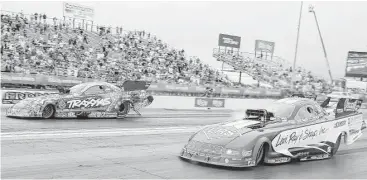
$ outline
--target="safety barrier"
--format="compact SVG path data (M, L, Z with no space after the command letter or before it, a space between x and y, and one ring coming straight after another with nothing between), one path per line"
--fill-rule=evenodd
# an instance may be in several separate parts
M222 98L201 98L197 97L175 96L154 96L154 100L152 104L146 108L171 109L205 109L210 108L213 110L221 110L225 109L238 110L249 108L261 108L262 105L270 102L275 100L269 99L244 99ZM49 91L45 90L43 91L39 90L15 89L9 90L1 90L1 99L2 104L12 104L16 103L21 100L27 98L50 94L56 94L59 92L53 91Z
M263 108L263 104L264 105L276 100L274 99L256 99L252 98L246 99L224 98L206 98L198 97L176 96L154 96L154 100L152 104L146 108L171 109L202 109L221 110L225 109L236 110L241 110L249 108ZM54 94L58 94L58 91L41 90L25 89L1 89L1 104L14 104L23 99L35 97L43 95ZM367 109L367 102L363 102L361 109Z
M1 83L16 84L24 84L50 86L50 85L55 86L59 85L62 86L73 86L81 83L88 82L103 81L107 81L104 79L95 79L85 78L69 77L53 76L49 76L37 74L31 74L11 73L1 72ZM255 88L237 88L217 87L213 87L213 94L218 94L234 96L241 96L257 98L279 98L283 96L284 92L280 90L271 89ZM187 93L205 93L208 87L204 86L195 86L175 84L159 83L151 83L147 91L164 92Z

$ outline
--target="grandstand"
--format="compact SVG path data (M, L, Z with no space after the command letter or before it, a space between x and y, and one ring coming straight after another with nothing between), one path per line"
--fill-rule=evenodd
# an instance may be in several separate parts
M36 13L31 15L2 11L1 19L2 23L1 27L2 35L1 58L2 72L8 72L30 74L40 74L62 76L69 76L85 78L94 78L103 79L110 82L115 82L122 81L126 79L135 80L147 80L155 82L165 81L163 82L192 85L230 86L231 82L226 76L204 64L197 58L187 57L184 50L179 50L171 48L161 40L147 32L143 31L126 31L119 28L114 29L96 25L80 24L75 25L70 19L60 20Z
M244 73L249 83L240 83L231 81L227 75L204 64L196 57L187 57L185 51L171 48L160 39L148 32L142 31L127 31L119 27L114 28L97 25L76 23L71 19L63 19L49 18L45 15L37 14L27 14L2 11L1 18L2 43L1 50L1 71L14 73L51 75L55 76L100 79L114 83L126 80L145 80L157 83L161 82L185 85L197 85L223 87L256 87L261 84L264 88L279 89L290 88L292 68L283 60L281 61L265 62L249 53L235 53L228 51L220 51L213 53L214 57L233 67L234 71L240 71ZM311 90L322 90L325 86L325 81L312 75L311 73L301 69L297 69L297 82L296 87ZM259 81L255 85L254 80Z
M272 60L265 60L260 57L255 57L254 53L240 52L234 52L230 50L218 49L214 49L213 53L213 57L227 65L233 67L232 72L240 72L246 77L251 77L257 80L259 85L262 84L266 87L270 88L283 89L290 89L292 84L292 79L293 73L292 69L291 64L282 58L276 57ZM310 72L300 67L297 67L295 75L295 89L299 91L323 91L330 88L325 80L314 75ZM255 83L247 78L240 82L247 84L251 84Z

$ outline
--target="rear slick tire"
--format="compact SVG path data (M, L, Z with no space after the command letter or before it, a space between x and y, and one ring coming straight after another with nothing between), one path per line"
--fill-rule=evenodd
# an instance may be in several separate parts
M129 112L131 108L131 105L129 101L124 101L119 107L117 115L117 118L125 118Z

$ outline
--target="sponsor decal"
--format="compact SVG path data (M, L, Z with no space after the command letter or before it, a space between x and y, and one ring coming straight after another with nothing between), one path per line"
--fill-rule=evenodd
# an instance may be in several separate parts
M309 154L309 152L300 152L295 155L296 156L308 156Z
M57 94L59 93L54 93L36 92L28 92L24 91L22 92L12 91L8 91L4 93L2 101L3 104L14 104L20 101L21 100L29 98L32 98L45 95L53 94Z
M310 159L314 160L318 160L328 158L329 156L329 154L322 154L320 155L315 155L310 157Z
M197 98L196 101L196 107L208 107L209 102L207 100L203 99L201 99Z
M224 108L225 106L225 99L219 99L203 98L195 98L195 107L205 107L220 108Z
M205 130L204 130L207 135L214 138L216 137L220 138L221 137L230 137L234 135L234 132L231 131L227 129L220 127L212 127L214 128L209 128Z
M76 115L76 114L72 112L68 112L67 114L66 112L67 117L75 117Z
M255 166L255 161L253 159L252 161L248 161L248 166Z
M94 98L81 99L75 100L70 100L66 102L67 106L68 109L83 108L94 108L106 106L112 103L110 98L98 98L94 97Z
M344 111L357 111L361 106L361 102L357 100L346 100L344 106Z
M93 112L88 116L91 117L101 118L104 117L106 118L111 117L115 117L118 115L115 113L101 112Z
M363 115L356 115L358 116L353 116L348 118L348 122L349 120L348 124L354 124L356 122L361 122L363 119Z
M75 113L71 112L59 112L54 116L62 118L75 118L76 117Z
M218 107L223 107L224 105L224 101L214 100L213 101L213 106Z
M336 128L346 125L346 120L342 121L340 121L335 123L334 126L334 128Z
M349 135L352 135L360 133L360 132L359 128L358 130L354 129L350 129L349 131Z
M59 109L65 109L66 107L66 102L63 100L62 100L58 102L57 105Z
M313 145L319 143L326 141L335 143L338 135L344 130L348 129L348 126L344 125L337 128L333 128L337 124L339 125L344 123L347 119L346 118L335 121L330 121L318 124L287 130L278 134L272 141L272 145L275 151L283 154L289 156L293 156L289 150L290 148L297 147L313 148L320 149L317 147Z
M290 160L290 158L286 157L279 157L281 158L276 158L268 160L270 164L271 163L283 163L291 161Z
M329 129L325 127L321 126L319 129L309 128L300 129L296 130L288 135L285 136L281 134L278 135L275 146L276 147L286 144L291 144L302 143L302 141L306 141L310 139L313 139L324 134L328 132Z

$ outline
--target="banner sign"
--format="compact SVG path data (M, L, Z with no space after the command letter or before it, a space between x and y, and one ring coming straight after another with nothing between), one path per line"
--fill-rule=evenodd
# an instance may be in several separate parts
M362 104L361 109L367 109L367 103L363 103L365 104Z
M219 34L218 46L229 47L234 48L238 48L239 50L241 42L241 37L237 36L228 35L224 34Z
M345 76L348 77L367 77L367 52L361 52L349 51L348 54L346 66L346 72Z
M63 10L64 16L79 19L93 20L94 14L94 9L90 7L73 3L68 2L64 2L63 6Z
M266 41L262 40L256 40L255 43L255 51L261 51L271 53L273 54L274 52L275 43L273 42Z
M19 90L3 90L1 91L2 99L2 103L5 104L14 104L20 101L21 100L28 98L38 97L39 96L53 94L59 94L58 92L52 91L43 91Z
M224 108L225 106L225 99L219 99L203 98L195 98L195 107L199 107L216 108Z

